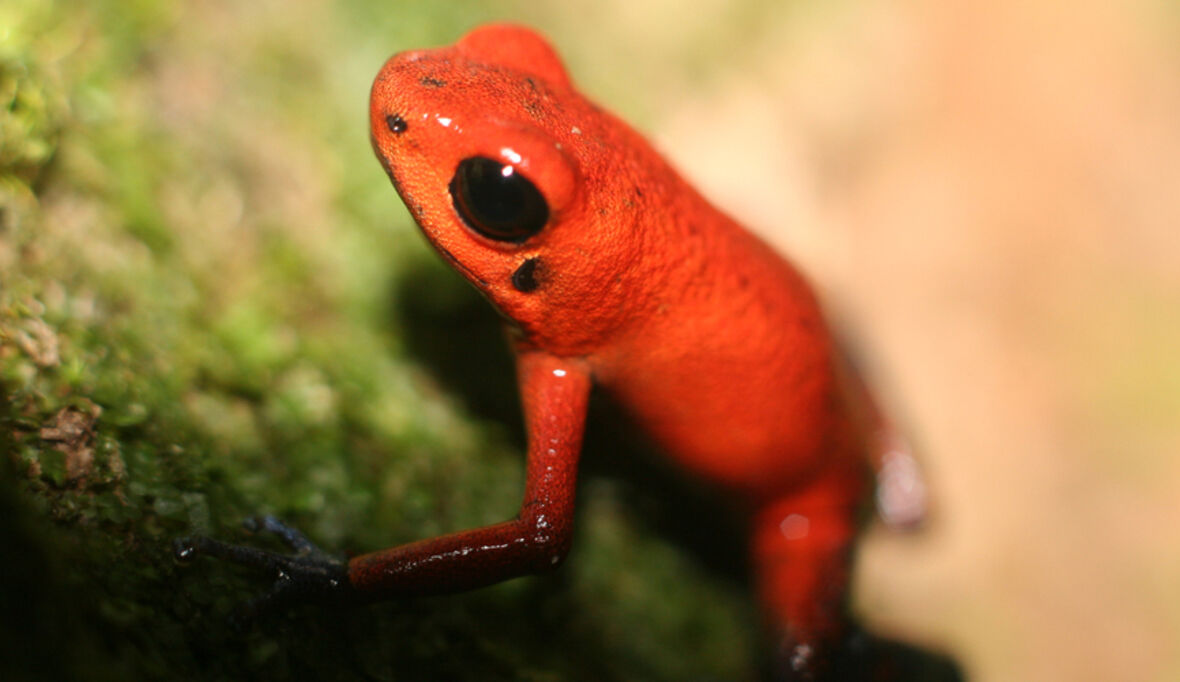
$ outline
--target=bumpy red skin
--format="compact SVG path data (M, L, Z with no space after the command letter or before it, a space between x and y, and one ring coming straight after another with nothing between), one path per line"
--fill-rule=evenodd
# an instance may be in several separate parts
M527 497L518 520L354 558L349 578L360 591L382 594L458 591L537 571L559 562L568 545L586 397L592 384L603 387L683 467L733 492L751 510L753 560L766 608L795 648L787 653L806 666L808 653L839 634L855 519L866 494L866 442L860 392L847 386L823 315L806 281L777 254L703 199L635 131L576 93L552 48L528 29L493 24L476 30L451 47L397 54L384 65L371 90L371 132L374 149L418 224L436 249L486 296L507 320L514 341L529 437ZM447 187L460 160L474 156L496 158L532 180L549 202L551 221L540 233L518 244L489 240L467 227L456 212ZM536 289L521 292L513 283L513 272L534 257Z

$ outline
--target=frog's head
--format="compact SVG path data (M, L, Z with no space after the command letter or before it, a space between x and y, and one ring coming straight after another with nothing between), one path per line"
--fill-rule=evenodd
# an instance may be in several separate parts
M636 240L619 234L633 231L634 219L612 215L606 204L618 206L596 188L591 197L583 178L602 174L601 165L610 162L612 120L576 94L554 50L536 33L517 26L493 25L475 30L454 46L396 54L384 66L373 85L371 97L371 133L374 150L414 218L436 250L482 292L526 336L547 346L562 342L570 346L556 352L578 352L576 339L602 333L619 307L608 291L618 289Z

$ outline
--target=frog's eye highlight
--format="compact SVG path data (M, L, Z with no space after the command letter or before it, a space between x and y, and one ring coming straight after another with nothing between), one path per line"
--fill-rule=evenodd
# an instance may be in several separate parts
M498 241L522 242L540 231L549 220L549 210L546 200L534 184L516 171L514 167L486 157L470 157L460 162L450 183L449 189L455 208L465 223L481 235Z

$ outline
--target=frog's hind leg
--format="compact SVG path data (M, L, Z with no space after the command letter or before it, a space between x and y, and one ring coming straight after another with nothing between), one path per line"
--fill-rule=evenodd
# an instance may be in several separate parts
M840 351L840 374L845 385L860 432L864 434L866 450L869 462L876 475L875 506L879 517L888 527L906 530L920 527L927 518L930 504L929 493L921 466L910 443L875 398L847 346L843 345Z
M893 528L907 530L920 527L927 519L929 505L928 492L921 466L909 445L891 427L878 433L874 444L873 461L876 473L876 490L874 498L878 515L885 524Z
M825 680L850 630L846 607L852 548L857 533L860 514L859 486L843 477L831 476L830 481L816 481L805 489L764 505L755 513L751 538L755 579L776 640L775 678L789 680Z

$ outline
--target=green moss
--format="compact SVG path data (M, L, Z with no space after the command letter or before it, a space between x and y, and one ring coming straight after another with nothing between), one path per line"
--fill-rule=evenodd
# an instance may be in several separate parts
M258 575L208 560L182 568L171 559L171 539L196 532L248 542L239 519L265 511L293 521L333 552L358 552L505 518L520 504L522 466L509 362L492 315L477 297L428 253L370 153L363 114L369 78L394 49L447 41L493 11L484 3L421 3L398 10L356 2L295 13L283 4L25 1L0 7L0 299L1 479L3 573L0 679L423 679L524 680L740 678L753 632L740 588L650 530L613 486L587 486L577 547L567 571L461 596L374 606L344 613L308 607L277 615L242 635L228 629L224 615L266 586Z

